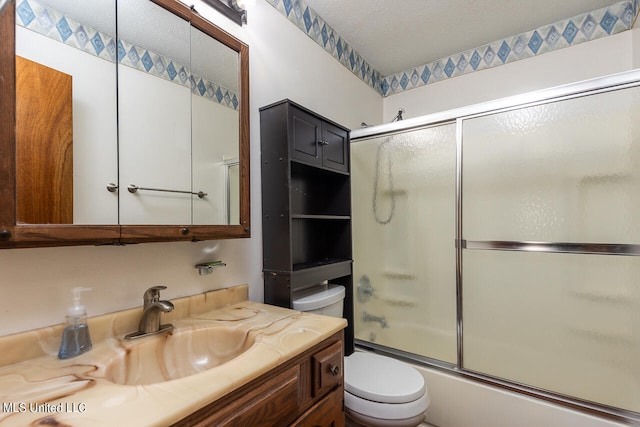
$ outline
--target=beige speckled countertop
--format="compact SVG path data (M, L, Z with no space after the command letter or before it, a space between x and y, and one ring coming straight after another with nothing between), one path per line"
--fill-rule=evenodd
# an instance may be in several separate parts
M177 308L162 317L162 323L173 323L175 329L172 335L140 338L153 349L160 348L165 352L139 350L138 341L123 341L122 336L136 329L142 309L134 309L93 318L88 321L94 349L75 358L64 360L56 358L63 325L2 337L0 343L0 426L166 426L183 418L345 328L346 320L295 311L248 301L246 285L236 287L171 301ZM114 360L127 360L131 367L160 366L158 373L144 381L129 377L120 370L112 368ZM215 343L208 343L204 351L201 344L178 338L203 329L220 341L218 350ZM217 366L201 368L203 351L225 360L225 355L215 352L241 352L238 356ZM182 369L200 372L171 380ZM180 344L168 347L169 340ZM144 385L126 385L129 381ZM157 359L149 363L149 357Z

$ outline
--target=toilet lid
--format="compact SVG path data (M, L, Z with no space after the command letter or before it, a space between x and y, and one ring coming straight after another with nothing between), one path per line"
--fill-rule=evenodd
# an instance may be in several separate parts
M426 393L426 385L423 377L417 370L406 364L391 358L365 352L355 352L344 359L344 374L345 390L354 395L372 401L384 403L405 403L417 400Z

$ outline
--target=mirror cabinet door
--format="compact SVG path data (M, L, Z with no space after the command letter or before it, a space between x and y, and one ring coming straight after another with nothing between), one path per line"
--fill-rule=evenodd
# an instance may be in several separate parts
M117 147L115 25L115 0L95 0L87 3L64 0L22 0L16 7L16 163L16 222L23 224L118 224L117 195L107 190L107 185L117 180Z
M209 224L212 220L217 224L239 224L239 216L230 214L238 210L238 186L233 183L233 176L228 176L228 167L239 162L239 77L238 53L230 49L199 29L191 27L191 63L193 88L191 101L192 123L192 170L193 192L207 192L207 197L193 196L193 224Z
M118 0L118 41L119 55L118 74L120 197L120 224L191 224L191 115L190 26L188 21L147 0Z

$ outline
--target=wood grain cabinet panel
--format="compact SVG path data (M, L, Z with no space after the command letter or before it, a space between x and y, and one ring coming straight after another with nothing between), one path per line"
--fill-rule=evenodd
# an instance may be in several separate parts
M279 425L284 420L291 420L297 415L298 401L298 386L300 379L300 371L299 366L295 366L275 377L272 381L262 384L216 413L213 418L190 424L195 427L203 427L213 425L236 427L267 427Z
M313 396L321 395L334 388L342 384L343 380L343 358L342 347L340 343L336 343L315 354L312 358L314 378L313 389Z
M335 391L316 404L311 408L292 425L292 427L343 427L345 424L344 412L342 407L343 403L343 398L342 393Z
M288 426L303 427L343 427L345 420L343 401L344 391L342 369L336 371L329 368L337 365L341 367L344 343L344 334L342 330L292 359L176 423L173 427L203 427L207 426L232 427L284 427ZM323 374L324 370L329 370L327 374ZM318 371L322 377L319 381Z
M16 170L17 222L29 224L73 224L73 121L72 76L30 60L16 56L16 162L21 166Z

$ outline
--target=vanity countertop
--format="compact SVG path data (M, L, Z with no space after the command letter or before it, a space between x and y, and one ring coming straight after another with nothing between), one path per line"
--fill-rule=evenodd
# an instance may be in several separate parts
M124 316L131 319L124 321L116 314L109 315L108 321L95 322L97 340L93 335L93 350L74 358L63 360L57 358L53 344L61 332L60 328L50 328L41 331L0 338L0 345L5 349L16 349L20 343L38 342L42 351L46 354L27 360L15 362L18 352L9 350L0 361L0 388L0 426L143 426L166 426L183 418L329 337L346 326L346 320L295 311L245 300L203 311L212 304L200 304L200 310L193 309L193 301L176 305L178 312L189 313L186 317L163 319L174 324L176 334L204 328L225 329L236 331L231 336L247 348L241 354L221 365L181 378L149 381L143 385L125 385L123 377L108 367L114 358L123 357L133 358L133 364L144 364L148 357L159 357L156 353L140 351L136 354L136 343L122 340L123 333L116 335L139 314L139 310L129 310ZM203 362L190 354L191 344L182 345L168 357L177 359L168 371L173 371L179 365L194 366ZM145 340L164 339L160 336L140 338ZM246 290L235 294L234 299L246 294Z

